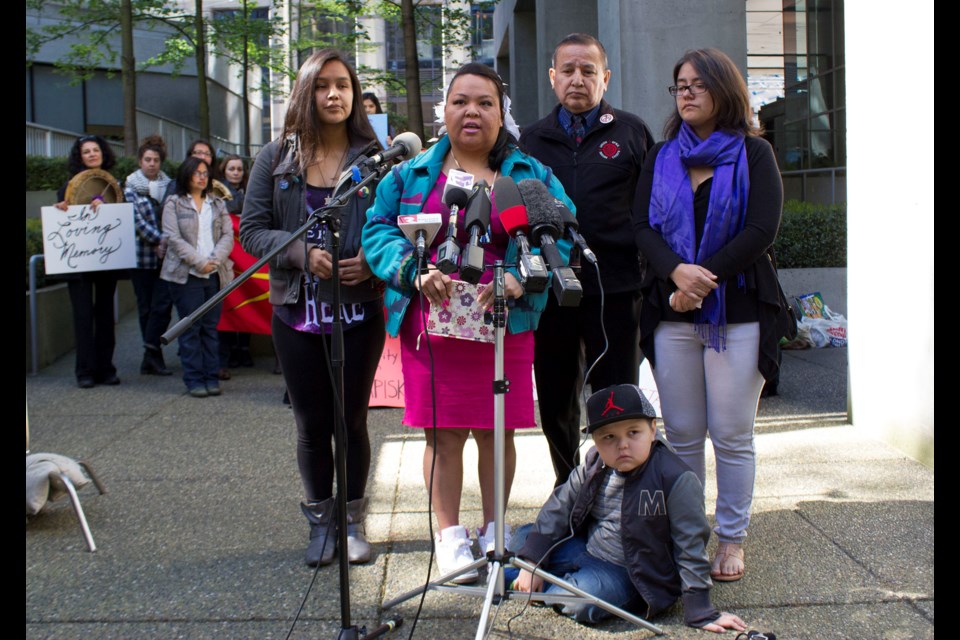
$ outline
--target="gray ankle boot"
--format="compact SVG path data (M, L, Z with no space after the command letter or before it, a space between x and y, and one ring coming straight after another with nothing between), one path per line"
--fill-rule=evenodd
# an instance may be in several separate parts
M365 537L365 521L368 499L364 497L347 503L347 555L350 563L367 563L371 557L371 547Z
M306 553L306 562L308 566L326 565L332 563L336 546L335 499L332 497L320 502L301 503L301 508L310 525L310 541Z

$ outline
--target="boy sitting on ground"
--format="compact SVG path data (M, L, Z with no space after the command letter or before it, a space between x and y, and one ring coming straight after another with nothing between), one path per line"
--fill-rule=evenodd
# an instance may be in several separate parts
M535 523L518 529L509 546L520 556L610 604L650 618L682 598L685 624L711 631L746 630L745 623L735 615L715 610L710 599L710 564L705 550L710 531L704 509L703 489L697 477L657 435L656 412L637 386L622 383L594 393L587 401L587 431L595 442L585 459L545 503ZM595 623L611 614L589 601L555 607L580 622ZM540 576L522 570L512 586L517 591L541 591L545 582ZM568 594L564 589L548 583L544 593ZM511 580L517 569L507 569L506 578Z

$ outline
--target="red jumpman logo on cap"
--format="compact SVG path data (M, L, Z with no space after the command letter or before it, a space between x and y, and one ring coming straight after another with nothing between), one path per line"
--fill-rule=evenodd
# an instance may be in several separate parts
M605 416L608 411L615 409L623 413L624 409L614 404L613 399L614 395L614 391L611 391L609 397L607 401L604 409L601 413L601 417Z

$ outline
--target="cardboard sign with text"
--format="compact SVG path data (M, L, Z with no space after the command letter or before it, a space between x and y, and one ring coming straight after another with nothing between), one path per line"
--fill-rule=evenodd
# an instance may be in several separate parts
M394 338L388 334L377 370L369 401L369 407L395 407L400 408L404 407L403 378L401 364L401 350L399 338Z
M133 205L129 203L102 204L95 210L88 205L73 205L65 212L51 206L41 208L45 270L46 274L55 274L136 268L135 235Z

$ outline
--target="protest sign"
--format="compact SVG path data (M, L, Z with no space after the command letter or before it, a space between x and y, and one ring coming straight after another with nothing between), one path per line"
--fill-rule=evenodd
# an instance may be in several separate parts
M133 205L129 203L102 204L95 210L89 205L75 205L68 207L66 212L51 206L41 208L44 249L45 273L56 274L132 268L136 268L135 235Z

